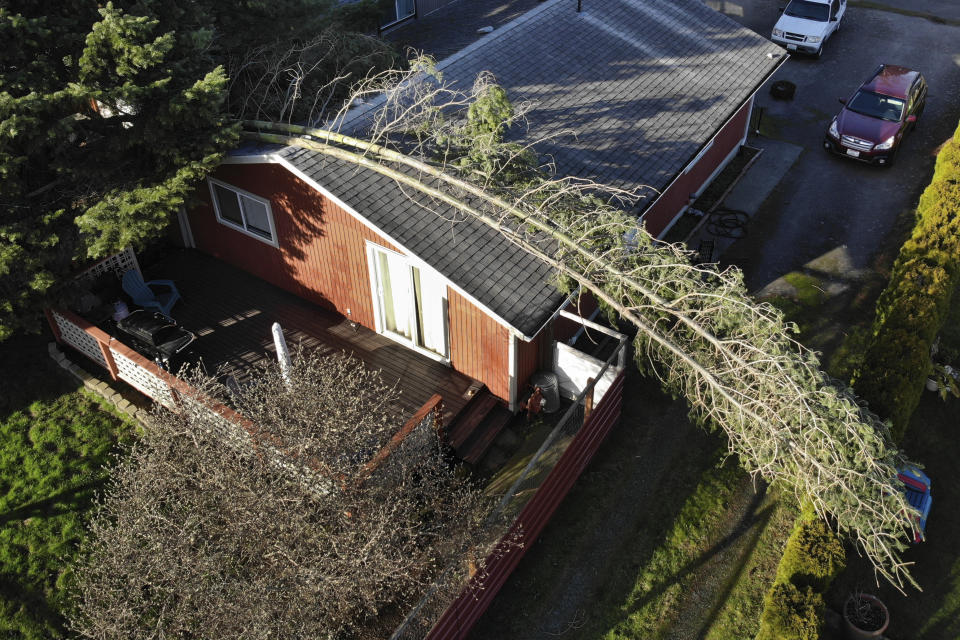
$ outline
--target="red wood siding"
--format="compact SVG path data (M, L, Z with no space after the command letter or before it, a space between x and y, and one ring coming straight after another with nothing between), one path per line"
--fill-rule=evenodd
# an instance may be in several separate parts
M190 224L198 248L228 263L245 270L281 288L346 315L349 308L353 320L369 328L375 325L365 240L397 251L394 246L281 166L274 164L245 164L241 165L222 165L214 174L215 178L270 201L279 249L217 222L206 183L198 190L203 204L190 212Z
M555 511L593 457L621 414L624 379L622 371L587 420L534 496L523 508L507 535L503 539L502 545L486 558L484 579L470 582L455 601L447 608L427 636L427 640L459 640L467 638L472 627L489 606L521 559L540 535Z
M541 354L541 349L544 343L550 341L550 330L546 328L541 331L529 343L518 338L516 343L517 373L516 371L518 400L525 396L530 378L536 372L547 368L542 361Z
M346 315L361 325L376 330L365 241L404 253L279 164L223 164L214 174L214 178L270 201L279 249L218 222L211 203L209 189L205 182L197 191L202 203L190 211L189 218L197 248L292 293ZM496 396L509 401L509 330L448 287L450 350L451 364L456 370L484 382Z
M679 176L676 180L645 213L643 218L647 229L653 236L658 237L680 213L684 206L688 205L690 195L698 192L705 182L731 152L738 147L747 129L752 99L741 107L736 114L715 137L712 146L688 172Z
M484 382L492 394L509 402L510 385L509 374L509 341L511 337L507 328L494 320L453 290L448 288L448 312L450 324L451 359L453 367L460 372Z

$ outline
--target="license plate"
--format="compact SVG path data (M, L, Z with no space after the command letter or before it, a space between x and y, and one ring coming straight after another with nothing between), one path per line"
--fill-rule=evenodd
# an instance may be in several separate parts
M860 156L860 152L855 150L850 149L846 149L846 154L852 157L856 158Z
M797 49L797 45L793 44L787 44L787 49L791 51L796 51Z

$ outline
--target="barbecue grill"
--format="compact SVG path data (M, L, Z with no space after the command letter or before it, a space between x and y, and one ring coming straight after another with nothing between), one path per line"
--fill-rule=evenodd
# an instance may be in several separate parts
M122 335L121 340L127 339L136 351L152 359L165 370L172 370L172 365L183 365L187 348L197 339L195 334L181 327L161 313L144 310L137 310L117 322L116 327Z

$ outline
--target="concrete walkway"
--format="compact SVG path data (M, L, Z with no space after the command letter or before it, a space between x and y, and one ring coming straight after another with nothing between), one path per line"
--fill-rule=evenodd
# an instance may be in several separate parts
M803 151L802 147L773 139L756 136L748 140L748 145L760 149L760 153L719 205L703 222L687 242L688 246L695 251L700 247L712 247L711 261L715 261L737 240L749 233L750 221L757 213L766 199L788 172ZM723 211L741 212L746 215L746 220L741 216Z

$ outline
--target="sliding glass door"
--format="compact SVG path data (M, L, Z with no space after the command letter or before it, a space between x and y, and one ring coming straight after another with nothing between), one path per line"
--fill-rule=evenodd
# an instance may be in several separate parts
M382 248L370 245L370 252L373 269L375 303L379 312L378 327L381 331L413 346L447 358L446 283L438 276L410 264L405 256Z

